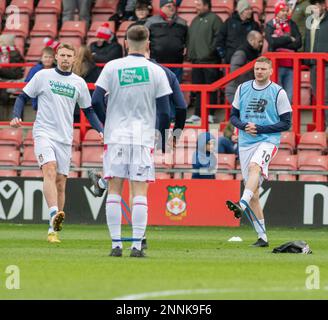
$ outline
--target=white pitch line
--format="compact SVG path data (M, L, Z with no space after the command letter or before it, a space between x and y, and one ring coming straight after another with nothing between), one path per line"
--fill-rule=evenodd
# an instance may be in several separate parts
M277 292L288 292L307 291L311 291L303 287L304 288L292 288L294 289L286 288L282 288L260 289L255 290L229 289L201 289L171 290L154 292L150 292L128 295L122 296L114 298L113 300L138 300L163 297L172 296L186 295L203 294L220 293L218 294L227 293L247 293L260 292L264 293ZM323 290L327 290L326 286Z

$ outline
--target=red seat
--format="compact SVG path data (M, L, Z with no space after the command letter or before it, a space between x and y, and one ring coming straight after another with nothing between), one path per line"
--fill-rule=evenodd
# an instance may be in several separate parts
M35 159L34 148L31 146L24 148L23 156L23 160L21 161L21 165L24 166L38 166L38 163L36 157Z
M36 62L40 60L41 54L42 49L45 47L44 40L43 42L44 39L40 37L32 37L30 40L30 45L28 49L27 53L25 57L26 61Z
M298 157L298 166L299 170L309 170L313 171L328 170L328 156L324 155L317 155L317 156L310 154L312 155L303 155Z
M118 0L96 0L95 4L92 10L92 13L112 13L116 12L117 4L118 4Z
M16 177L17 175L17 170L0 170L0 177Z
M6 1L0 1L0 16L3 16L5 12L6 5Z
M322 182L327 182L327 176L323 175L299 175L299 181L305 181Z
M11 146L0 146L0 165L17 166L19 165L20 157L20 152Z
M259 14L257 15L261 15L263 12L263 0L249 0L249 4L250 4L253 10L253 12Z
M216 12L216 15L221 18L222 22L224 22L230 17L230 13L224 12Z
M279 153L281 153L281 151L286 150L289 154L293 154L295 149L296 143L295 137L295 133L286 131L281 133L281 140L279 148Z
M297 147L298 152L300 155L300 151L305 151L303 150L311 151L309 150L315 151L312 153L316 153L321 154L327 151L327 140L326 133L324 132L307 132L303 134L302 133L300 140L300 141Z
M303 86L303 84L310 87L311 86L310 77L310 71L301 71L301 82Z
M24 148L30 146L34 146L34 143L32 130L28 130L25 137L23 141L23 144Z
M311 87L305 86L307 87L303 87L303 83L301 86L300 99L300 104L306 106L311 105Z
M229 14L229 15L233 12L234 8L234 0L217 0L212 2L212 11L216 13L225 12Z
M92 129L89 129L86 133L83 141L82 142L82 146L95 146L103 148L102 146L102 142L100 136L99 138L99 134L96 130Z
M173 163L175 168L192 168L193 159L193 155L196 150L195 148L176 148L173 154Z
M101 166L102 166L103 160L103 147L99 146L100 147L90 147L82 148L82 166L86 167Z
M21 37L25 39L26 39L29 33L29 16L26 14L19 14L17 19L17 15L13 14L7 17L5 27L2 33L5 34L13 34L17 37Z
M74 151L72 152L71 165L75 167L80 167L81 163L81 151Z
M269 169L272 170L297 170L297 155L284 154L279 151L277 155L271 161ZM296 179L296 175L288 174L279 174L278 176L278 180L281 181L295 181ZM271 173L269 175L269 180L276 180L276 175Z
M60 31L59 34L60 37L80 37L81 39L85 38L86 34L86 21L64 21Z
M197 144L198 135L203 132L206 132L203 130L188 128L184 130L183 131L180 138L179 139L177 144L177 148L181 147L188 148L196 148Z
M48 37L55 38L57 37L58 29L57 17L56 14L37 14L35 17L35 23L33 28L31 32L30 31L30 36Z
M20 176L23 177L35 177L39 178L44 176L43 175L42 170L38 169L34 169L36 170L22 170Z
M64 43L72 45L77 51L81 46L82 44L82 41L80 37L72 36L74 37L68 37L64 36L66 37L61 37L58 39L60 43Z
M274 12L266 11L265 12L265 20L264 24L266 24L266 23L274 18Z
M274 13L275 6L278 1L279 3L279 0L267 0L266 3L265 13L266 12L270 12Z
M186 20L186 21L188 25L189 26L190 26L192 21L196 16L196 14L194 12L190 13L186 12L188 13L183 13L179 14L179 17L185 20Z
M11 6L15 6L19 8L19 12L21 13L25 13L31 16L34 10L34 0L12 0L9 7L8 6L7 10L10 9Z
M62 8L61 9L62 4L62 0L39 0L37 7L35 9L35 13L37 14L42 13L47 14L54 13L58 16L61 14Z
M9 128L5 128L0 130L0 145L6 146L11 145L16 147L17 149L22 143L22 129Z
M217 159L218 161L217 168L220 169L234 170L235 169L236 161L236 156L233 154L226 154L220 153L222 154L217 154ZM233 174L225 173L217 173L216 175L216 179L221 180L232 180L234 179L234 175Z
M94 21L97 21L108 22L109 18L111 17L113 13L95 13L93 14L92 15L92 19L90 20Z
M97 31L100 26L105 22L103 21L99 21L93 21L87 34L88 37L96 37ZM107 22L109 25L110 30L114 33L115 33L115 22L113 21L107 21Z
M120 25L117 31L117 34L116 32L117 37L121 37L125 38L126 33L129 27L133 22L134 24L134 21L123 21Z

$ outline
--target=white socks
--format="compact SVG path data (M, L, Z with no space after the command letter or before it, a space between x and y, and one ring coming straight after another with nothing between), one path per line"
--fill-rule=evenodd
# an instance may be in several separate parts
M148 207L147 202L147 198L144 196L136 196L133 200L132 218L133 238L136 239L142 239L145 233L147 224ZM139 250L141 250L141 241L134 241L132 244L132 248L134 247Z
M106 213L107 223L112 240L117 240L121 239L121 222L122 218L121 203L121 196L114 194L110 194L107 196L106 205ZM118 247L122 248L122 242L120 241L113 241L112 244L112 248L114 248Z
M52 217L58 212L58 207L56 206L54 206L49 208L49 225L48 234L52 233L53 232L54 232L52 221Z
M254 226L255 229L258 235L258 238L262 238L263 240L267 242L268 241L267 238L266 232L264 219L260 219L262 220L258 220L260 224L259 226L258 222L253 220Z
M250 189L245 189L242 196L241 200L245 201L248 205L254 194ZM247 209L246 208L245 203L244 205L241 201L240 204L240 205L243 210Z

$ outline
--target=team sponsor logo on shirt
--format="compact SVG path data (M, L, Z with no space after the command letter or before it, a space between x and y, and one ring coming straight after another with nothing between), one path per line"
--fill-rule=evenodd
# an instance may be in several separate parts
M173 186L169 186L167 187L168 193L168 197L166 205L166 216L167 216L172 220L180 220L187 215L186 206L187 208L185 193L187 188L184 185L183 187L177 186L171 187Z
M149 75L148 68L145 66L141 67L129 68L119 69L118 72L120 86L128 86L149 83Z
M49 82L51 89L51 91L55 94L61 95L73 99L75 95L76 88L73 86L67 83L62 83L58 81L50 80Z
M265 99L261 99L253 98L249 103L246 110L246 119L252 119L250 118L261 119L266 119L266 114L265 116L264 112L268 103L269 102ZM250 113L253 113L253 115L250 115Z

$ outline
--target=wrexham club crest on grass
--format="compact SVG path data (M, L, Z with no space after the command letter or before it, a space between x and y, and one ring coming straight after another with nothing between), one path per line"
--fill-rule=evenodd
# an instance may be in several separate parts
M170 217L171 220L180 220L187 215L186 206L187 208L185 193L187 188L184 185L183 187L179 186L169 186L167 187L168 193L168 197L166 205L166 216Z

